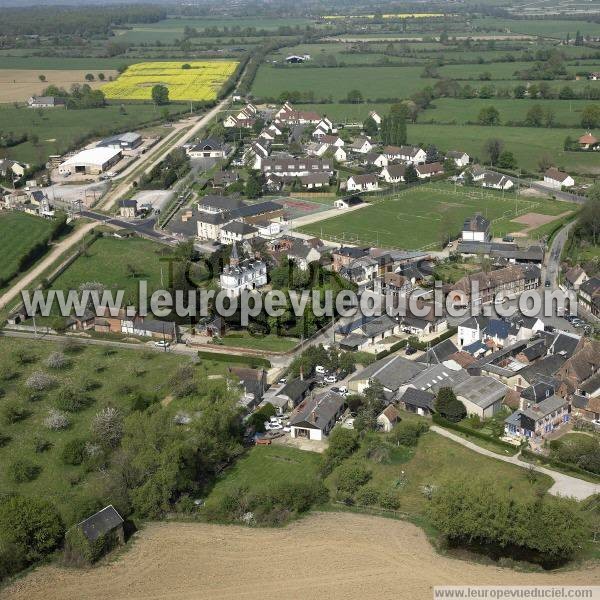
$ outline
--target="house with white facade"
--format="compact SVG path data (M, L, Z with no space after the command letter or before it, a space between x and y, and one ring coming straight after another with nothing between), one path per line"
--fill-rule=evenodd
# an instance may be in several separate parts
M470 161L470 157L467 153L459 151L450 151L446 153L446 158L454 161L455 165L459 168L463 168L467 166Z
M469 218L464 221L463 230L462 228L461 238L463 242L487 242L491 240L490 225L490 221L484 217L481 213L476 213L474 216Z
M233 150L233 147L216 138L207 138L187 148L186 152L190 158L225 158L229 156Z
M323 440L331 431L335 425L337 420L343 413L346 406L344 398L342 396L331 391L325 393L308 397L303 400L294 410L291 414L289 419L292 438L304 438L310 440Z
M563 188L567 188L571 187L575 185L575 181L571 176L564 172L562 172L557 169L553 167L547 170L544 174L544 185L553 189L559 190Z
M401 164L390 164L382 169L379 176L383 179L388 183L401 183L405 181L405 175L406 167Z
M365 154L370 153L374 146L371 141L367 138L363 137L360 137L355 139L349 148L352 152L360 154Z
M354 175L349 178L346 183L346 187L347 191L354 191L367 192L379 190L379 184L377 176L374 174L363 174L361 175Z
M259 260L248 259L240 260L237 250L237 246L234 241L229 265L225 266L220 276L220 288L226 292L227 297L232 298L239 297L244 290L252 290L257 289L267 284L267 269L266 265L263 261Z

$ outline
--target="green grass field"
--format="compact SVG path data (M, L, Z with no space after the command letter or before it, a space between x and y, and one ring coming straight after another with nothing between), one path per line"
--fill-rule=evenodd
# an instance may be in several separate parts
M402 98L407 97L428 85L433 85L436 81L420 77L422 67L376 67L360 66L349 68L317 68L305 66L280 68L262 65L259 69L251 91L257 97L278 97L283 91L314 91L316 98L326 98L331 95L334 100L345 99L349 91L356 89L360 90L365 98L375 99Z
M565 152L562 146L567 135L576 140L584 132L580 129L549 129L543 128L464 126L416 124L408 126L408 135L411 143L435 144L442 150L460 149L468 153L473 157L483 157L483 143L490 138L497 138L503 141L505 149L513 152L521 168L535 171L539 171L538 162L541 157L547 156L561 169L576 173L600 173L600 163L596 152Z
M262 336L252 336L246 331L236 331L229 333L222 338L223 345L230 347L246 348L271 352L286 352L292 349L299 343L298 339L280 336L273 334Z
M9 158L33 164L44 164L49 154L62 154L79 145L83 139L89 136L102 137L108 135L117 128L122 131L138 129L141 125L160 118L160 110L151 104L125 104L125 114L121 114L120 105L116 103L103 108L78 110L51 109L40 111L23 108L18 109L7 105L0 105L0 131L33 134L37 135L39 140L35 146L30 140L7 150ZM166 108L173 114L185 111L184 105L172 104Z
M598 25L590 21L579 20L541 19L525 19L521 20L505 19L494 17L484 17L486 18L476 19L472 22L475 28L493 28L498 31L507 31L515 33L545 36L553 38L566 38L568 33L573 40L577 31L579 31L584 35L597 35L598 31Z
M0 257L0 280L10 276L17 269L20 259L38 242L47 237L53 227L51 222L25 213L9 212L0 211Z
M165 251L165 246L139 238L122 239L107 237L96 240L88 249L85 255L81 256L51 284L53 289L66 291L72 289L77 290L82 283L91 282L99 282L108 290L115 292L121 289L125 291L124 297L127 302L136 300L139 280L147 280L149 292L161 288L161 264L163 268L164 282L167 286L168 263L159 261L161 253Z
M270 488L272 483L299 483L313 481L318 475L321 458L319 454L278 445L270 446L256 446L243 458L221 476L217 481L206 501L207 508L217 506L222 497L235 489L246 488L252 493L259 493Z
M420 121L434 120L440 122L461 124L477 122L478 116L481 109L493 106L499 111L501 123L509 121L518 122L524 122L528 111L535 105L553 111L556 124L580 127L582 110L594 102L586 100L569 101L561 100L501 99L497 98L488 100L478 99L463 100L448 98L439 98L432 103L432 107L422 112L419 116Z
M78 438L89 438L91 418L102 408L109 405L118 408L125 414L130 410L131 394L135 392L152 395L161 401L169 392L167 386L168 374L184 362L185 358L167 353L109 349L95 346L87 346L77 353L68 354L71 364L66 369L50 371L57 378L57 389L43 393L36 401L26 400L25 381L35 371L50 372L43 362L51 353L62 349L59 344L37 340L35 344L27 340L4 338L0 340L0 369L13 368L17 373L16 378L1 383L4 393L0 401L0 431L11 439L0 450L0 493L16 492L45 498L56 503L67 522L71 522L70 517L90 491L102 484L101 473L87 473L85 467L65 465L61 459L61 451L68 441ZM54 431L44 426L44 420L55 403L57 391L62 386L78 386L87 381L94 381L96 387L88 392L92 404L79 412L69 414L71 424L66 430ZM25 483L13 483L7 472L7 466L17 459L28 459L41 469L36 479ZM14 403L24 406L29 415L21 421L8 424L5 420L5 407ZM18 362L17 351L25 350L34 357L34 362L23 365ZM44 452L35 452L35 437L43 438L52 445Z
M299 228L301 232L341 242L408 249L435 248L449 235L456 238L465 219L478 211L483 212L492 222L493 236L500 236L525 229L525 225L512 222L517 208L516 194L508 194L503 198L502 193L472 188L457 188L447 183L436 183L413 188L399 193L392 198L376 201L371 206ZM572 204L548 200L535 200L519 198L518 203L519 214L530 212L552 215L557 215L575 208ZM536 238L535 231L529 235Z

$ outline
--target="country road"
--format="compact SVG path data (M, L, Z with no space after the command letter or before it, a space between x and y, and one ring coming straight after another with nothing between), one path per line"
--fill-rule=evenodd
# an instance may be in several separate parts
M149 157L150 161L143 161L142 165L149 162L144 168L140 175L148 173L166 157L174 148L182 146L195 136L201 130L229 103L229 95L197 120L197 121L183 136L178 137L185 126L179 127L173 132L167 136L159 146L160 152L156 157L156 149ZM113 189L109 191L99 204L98 208L107 211L113 208L118 199L125 195L130 189L136 177L128 177ZM133 172L137 173L140 168L140 164L136 164L136 168ZM175 138L175 143L171 143Z
M34 281L38 278L60 258L60 256L84 238L87 233L97 226L97 222L86 224L78 229L73 233L52 247L51 251L24 276L20 279L7 291L0 297L0 310L7 306L9 302L11 302L25 289Z

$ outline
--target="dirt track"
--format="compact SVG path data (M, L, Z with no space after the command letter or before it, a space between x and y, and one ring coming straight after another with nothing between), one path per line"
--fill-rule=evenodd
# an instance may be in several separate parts
M16 600L92 599L129 600L153 599L206 600L244 599L249 600L291 600L307 598L357 600L371 599L418 600L432 598L432 586L445 584L600 585L600 568L560 573L524 573L447 558L436 554L421 530L408 523L361 515L336 513L315 515L283 529L253 529L200 524L158 523L149 525L121 558L112 563L84 572L49 566L40 568L1 593L0 597Z

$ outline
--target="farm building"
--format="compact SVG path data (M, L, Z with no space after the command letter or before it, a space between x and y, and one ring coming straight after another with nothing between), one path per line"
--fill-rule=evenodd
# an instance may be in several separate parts
M53 108L59 106L66 106L66 100L65 98L50 96L33 96L28 99L28 108Z
M122 150L111 148L104 148L100 147L91 149L84 150L63 162L59 167L59 173L63 175L76 173L90 175L96 175L104 172L109 169L120 161L122 157Z
M108 148L126 150L132 150L138 147L142 144L142 137L140 134L133 132L128 132L123 134L112 136L104 139L99 142L96 147Z

